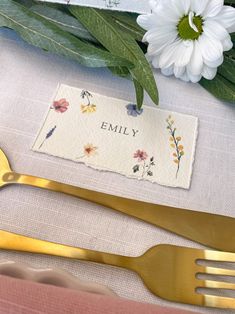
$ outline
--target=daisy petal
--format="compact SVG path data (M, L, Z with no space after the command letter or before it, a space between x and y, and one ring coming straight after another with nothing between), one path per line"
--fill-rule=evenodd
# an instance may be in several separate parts
M202 14L202 13L205 9L207 5L209 0L192 0L191 3L191 10L196 13L196 16L198 16Z
M206 65L205 64L203 68L202 75L203 77L209 80L211 80L215 77L217 72L217 68L213 68L209 67Z
M154 58L152 60L152 64L154 68L159 68L159 63L160 55L156 55L158 56L154 56Z
M173 42L177 37L177 33L175 32L163 30L161 28L151 33L150 32L146 33L147 35L143 38L146 40L150 43L148 47L148 53L151 57L151 55L159 54L165 47Z
M189 79L192 83L196 83L200 81L202 77L202 75L201 74L197 75L193 75L188 69L187 67L187 72Z
M195 40L194 43L194 47L190 62L189 62L188 67L189 71L193 74L191 75L199 75L201 73L203 66L203 60L201 51L197 40Z
M194 46L193 41L189 40L187 41L182 41L178 50L178 53L176 53L176 59L175 66L180 67L186 66L189 62L191 58L193 51Z
M222 10L220 12L214 19L218 22L223 26L226 28L231 28L229 27L235 26L235 8L234 8L230 6L223 6ZM235 29L233 30L234 32L235 30Z
M228 36L222 41L223 49L224 51L228 51L233 48L233 43L230 36Z
M208 66L214 68L216 68L222 64L224 60L224 58L223 53L218 59L212 62L213 61L204 60L204 63Z
M184 73L186 69L185 65L184 67L176 67L175 65L174 70L174 74L176 78L180 78Z
M185 73L179 78L182 80L186 82L189 82L190 81L187 71L183 72Z
M205 61L214 62L214 61L219 59L223 53L223 48L221 42L215 39L211 38L207 36L203 33L199 38L198 41L203 58Z
M191 0L179 0L175 1L169 1L171 5L172 9L173 7L175 12L176 11L178 14L178 15L182 17L183 16L188 14L190 8Z
M228 33L226 29L219 23L218 22L211 19L207 19L204 23L203 29L205 34L209 37L215 38L216 39L220 41L220 40L224 40L227 36L228 38Z
M159 64L160 68L167 68L171 66L175 61L175 56L178 49L182 41L183 40L177 40L170 45L165 48L162 53L160 57Z
M202 14L204 18L213 17L219 14L223 7L224 1L225 0L210 0L207 5L203 13Z
M174 68L175 67L171 66L167 68L163 68L161 69L161 73L166 76L170 76L173 75L174 71L173 72Z
M152 29L155 25L157 28L156 17L152 14L147 14L145 15L139 15L137 18L137 22L143 29L147 30Z

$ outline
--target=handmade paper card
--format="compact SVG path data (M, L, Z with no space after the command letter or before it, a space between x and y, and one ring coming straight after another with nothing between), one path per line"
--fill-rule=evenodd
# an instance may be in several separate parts
M150 13L151 11L149 3L149 1L137 0L41 0L39 1L47 2L51 2L65 4L75 5L79 5L98 8L105 9L124 11L134 12L139 13Z
M33 146L34 151L72 160L100 170L117 172L131 178L148 180L164 185L176 187L189 188L190 184L197 135L198 121L195 117L145 106L138 111L136 105L124 100L112 98L94 93L86 88L82 89L61 85L58 89L55 99L51 103L47 116Z

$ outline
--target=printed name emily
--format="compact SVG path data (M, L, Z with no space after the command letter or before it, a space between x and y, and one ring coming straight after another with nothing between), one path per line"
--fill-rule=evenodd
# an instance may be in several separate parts
M126 127L119 125L114 125L110 123L106 122L102 122L101 126L101 130L102 129L113 132L125 135L132 135L133 137L137 137L136 136L139 131L139 130L132 129L128 129L128 127Z

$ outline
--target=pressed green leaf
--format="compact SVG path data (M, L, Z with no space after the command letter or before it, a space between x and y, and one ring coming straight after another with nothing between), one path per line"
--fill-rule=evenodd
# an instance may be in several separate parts
M131 66L131 63L124 59L112 55L108 52L83 42L74 36L65 32L52 23L12 0L0 0L0 27L7 27L13 29L20 34L22 38L31 44L49 51L73 59L86 66L95 67L118 66Z
M133 79L134 84L136 93L137 104L137 108L140 109L142 106L143 105L144 93L143 87L141 86L137 80Z
M34 5L29 9L32 11L43 17L51 22L55 23L57 26L65 31L70 33L83 39L97 43L97 41L77 19L70 15L64 12L63 12L57 8L49 7L48 5L42 4L37 4L39 5Z
M234 84L227 80L219 74L217 74L217 76L212 80L210 80L202 79L200 82L201 85L216 97L224 101L235 103L235 84Z
M218 68L218 73L231 82L235 84L235 60L232 59L226 56L225 56L223 64Z
M142 51L132 36L129 35L124 32L122 32L115 22L109 17L111 16L104 11L91 8L80 7L76 6L70 6L70 11L73 15L79 19L79 20L102 45L114 55L121 56L126 59L133 63L135 66L130 72L133 78L137 80L147 92L153 101L154 103L158 104L158 93L155 80L151 68Z

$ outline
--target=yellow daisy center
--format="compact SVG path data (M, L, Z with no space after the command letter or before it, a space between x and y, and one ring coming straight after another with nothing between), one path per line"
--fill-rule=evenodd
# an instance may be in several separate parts
M183 16L183 17L180 21L177 26L178 33L181 39L186 40L195 40L199 38L199 37L203 32L203 20L201 16L194 16L193 19L193 23L196 27L198 31L196 32L191 26L189 22L189 15L185 16Z

